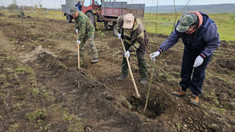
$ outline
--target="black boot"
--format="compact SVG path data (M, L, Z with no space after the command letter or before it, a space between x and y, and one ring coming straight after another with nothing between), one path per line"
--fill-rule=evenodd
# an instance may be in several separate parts
M97 58L95 58L91 60L91 63L96 63L100 60Z

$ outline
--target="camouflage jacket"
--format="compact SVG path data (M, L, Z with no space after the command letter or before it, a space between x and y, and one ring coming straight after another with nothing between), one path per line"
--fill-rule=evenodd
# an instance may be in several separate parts
M135 20L133 28L131 30L127 30L123 28L122 29L123 23L123 16L119 16L117 20L117 25L118 23L117 27L119 32L120 33L122 34L122 38L125 40L123 41L131 45L129 49L126 50L129 50L131 52L135 51L139 49L140 45L145 44L147 45L148 41L147 35L143 25L140 20L140 19L135 16Z
M88 17L83 13L79 11L78 17L75 20L75 26L79 31L79 40L81 41L85 40L83 39L89 36L91 36L95 33L95 29L92 23L90 22Z

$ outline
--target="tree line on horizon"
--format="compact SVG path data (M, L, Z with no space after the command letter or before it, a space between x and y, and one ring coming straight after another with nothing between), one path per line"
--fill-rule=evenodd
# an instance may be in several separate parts
M235 3L233 4L222 4L206 5L188 5L185 9L185 5L176 5L176 11L177 13L186 12L190 10L194 10L201 11L205 13L235 13ZM173 13L175 12L174 5L167 5L165 6L146 6L145 9L145 13Z

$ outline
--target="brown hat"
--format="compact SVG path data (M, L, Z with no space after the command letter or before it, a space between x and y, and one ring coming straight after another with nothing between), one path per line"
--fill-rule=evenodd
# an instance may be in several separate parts
M131 14L126 14L126 16L125 14L123 19L124 21L123 28L125 28L129 29L133 27L134 23L134 16Z

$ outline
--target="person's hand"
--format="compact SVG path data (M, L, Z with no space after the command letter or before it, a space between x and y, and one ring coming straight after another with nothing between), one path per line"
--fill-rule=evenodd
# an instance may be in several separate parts
M77 44L80 45L81 41L77 40Z
M118 37L120 40L121 38L121 34L119 32Z
M155 61L155 58L160 55L160 51L157 51L150 54L150 59L153 61Z
M78 29L76 29L76 33L78 34Z
M124 55L125 57L129 58L130 56L130 52L127 50Z
M195 68L199 66L203 63L204 59L199 55L195 60L193 67Z

